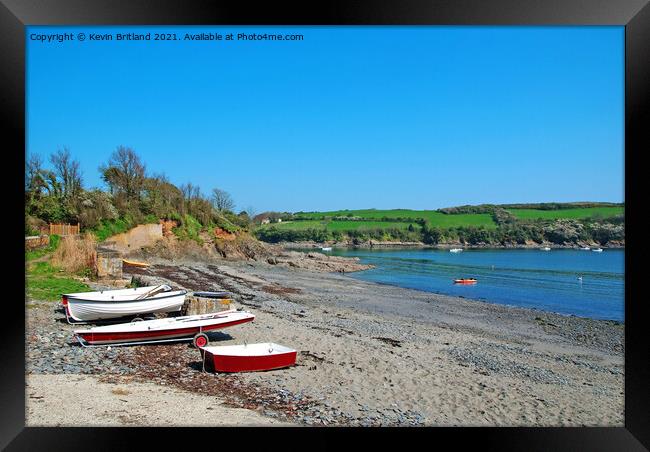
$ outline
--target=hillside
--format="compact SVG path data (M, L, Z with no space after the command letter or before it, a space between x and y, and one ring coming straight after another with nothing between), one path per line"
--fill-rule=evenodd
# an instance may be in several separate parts
M283 241L293 242L300 241L340 241L356 244L367 241L421 242L427 244L443 244L447 243L499 245L546 243L569 246L584 243L618 246L624 244L624 204L582 202L578 203L546 203L464 206L427 210L394 209L388 210L368 209L319 212L299 212L283 215L280 222L265 224L255 230L256 236L264 241L275 243Z

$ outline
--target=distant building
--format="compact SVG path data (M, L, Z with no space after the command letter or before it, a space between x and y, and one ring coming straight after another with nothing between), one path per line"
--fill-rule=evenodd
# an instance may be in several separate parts
M283 221L280 217L281 213L275 212L266 212L261 214L257 215L253 218L253 221L260 224L279 223Z

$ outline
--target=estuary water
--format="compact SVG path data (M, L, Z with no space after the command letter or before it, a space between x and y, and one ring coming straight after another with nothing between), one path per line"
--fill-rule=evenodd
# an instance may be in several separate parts
M494 303L510 305L590 318L624 321L624 249L606 249L600 253L583 250L562 249L549 251L525 249L508 250L496 249L465 250L459 253L452 253L447 250L415 249L387 250L349 249L335 249L327 254L350 257L359 257L361 262L374 265L374 269L352 273L348 276L363 280ZM477 285L457 285L453 283L453 278L477 278Z

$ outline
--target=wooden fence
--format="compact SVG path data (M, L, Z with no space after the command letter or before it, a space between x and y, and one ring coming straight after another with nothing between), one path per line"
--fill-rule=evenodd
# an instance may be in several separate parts
M55 234L60 236L73 235L79 234L80 230L79 224L74 225L70 224L54 224L50 223L49 226L49 231L50 235Z

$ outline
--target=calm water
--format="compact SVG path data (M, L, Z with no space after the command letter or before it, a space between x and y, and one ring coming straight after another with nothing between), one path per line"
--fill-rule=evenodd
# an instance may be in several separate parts
M605 250L601 253L579 250L466 250L460 253L452 253L442 250L351 250L335 249L327 254L359 257L362 262L375 265L374 269L350 274L353 278L443 294L458 296L485 301L598 319L624 320L624 250ZM454 285L451 280L462 277L473 277L478 279L478 283L472 286ZM582 274L582 283L576 278Z

